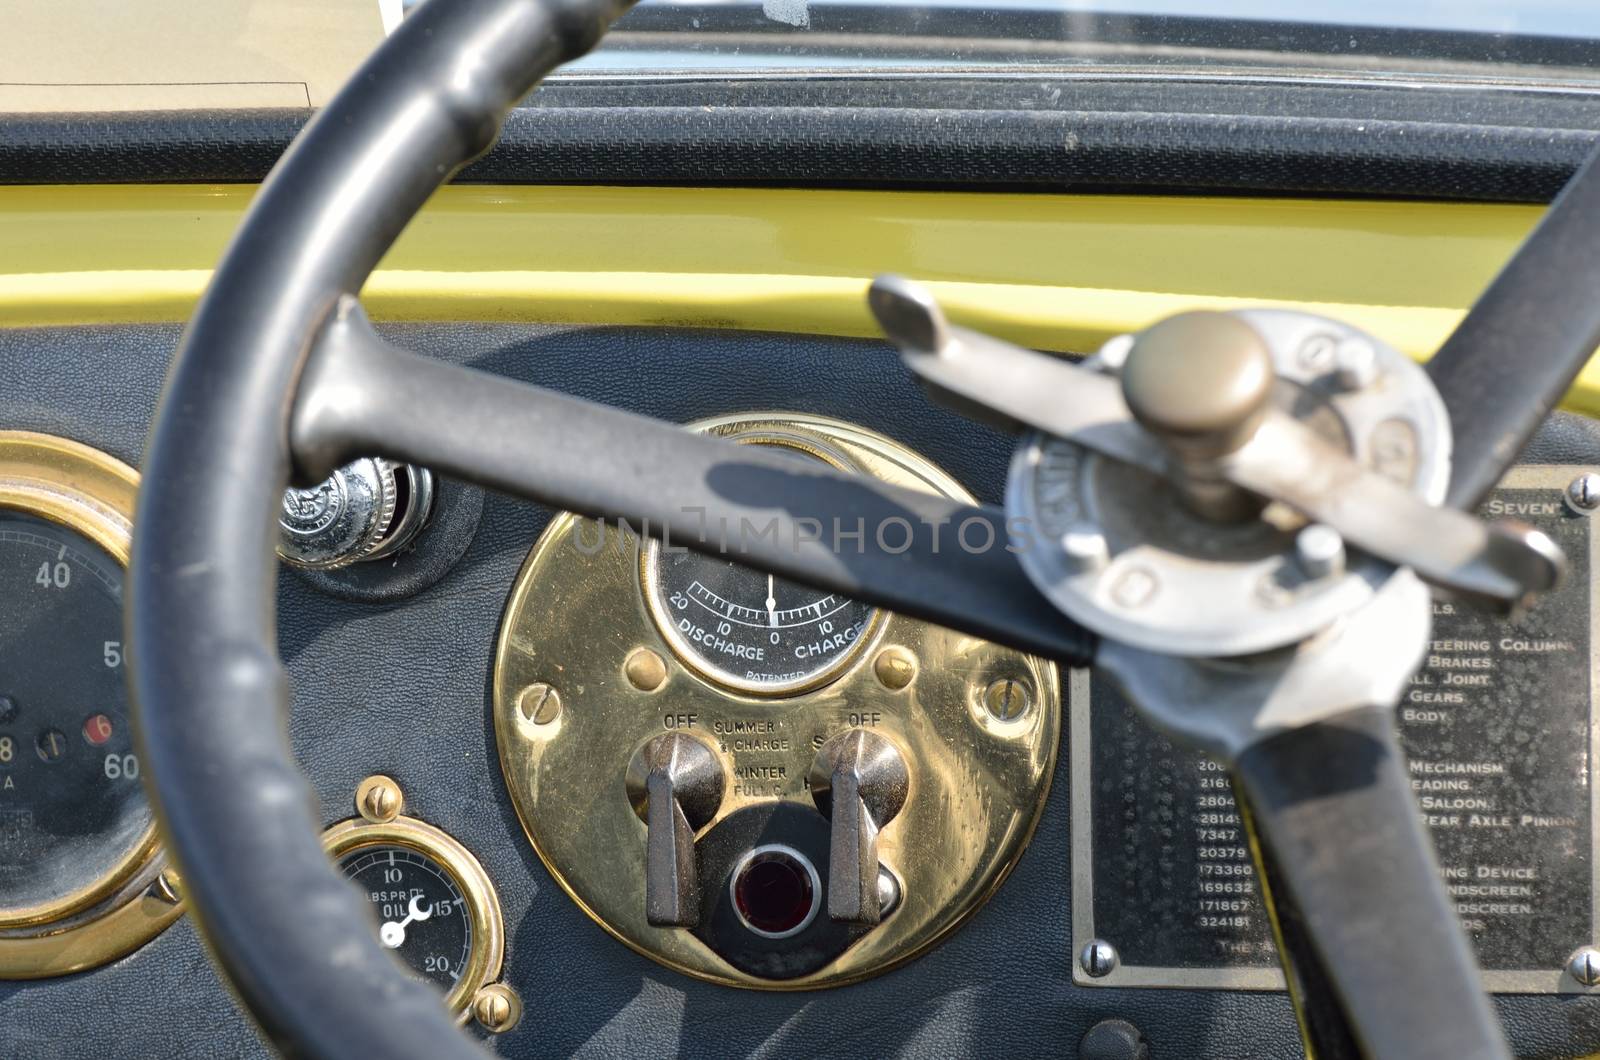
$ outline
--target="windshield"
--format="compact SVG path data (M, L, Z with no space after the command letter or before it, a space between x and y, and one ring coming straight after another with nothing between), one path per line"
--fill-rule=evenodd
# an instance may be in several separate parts
M1587 81L1600 80L1600 5L1590 0L1353 0L1290 4L1277 0L1135 0L1099 4L1076 0L1005 0L984 4L953 0L888 3L859 0L643 0L592 55L567 70L566 76L704 72L938 68L988 72L1049 67L1157 71L1244 69L1299 74Z

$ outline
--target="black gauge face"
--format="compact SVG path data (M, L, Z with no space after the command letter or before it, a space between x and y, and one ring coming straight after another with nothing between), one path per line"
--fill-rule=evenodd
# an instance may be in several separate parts
M122 633L123 568L109 553L71 529L13 510L0 508L0 919L34 918L67 906L136 856L147 836L153 817L139 781L140 763L133 750L124 679Z
M798 690L821 683L849 664L872 622L874 611L869 605L762 573L718 557L653 548L647 574L653 609L664 634L682 656L715 681L740 689L771 693Z
M418 850L395 844L361 847L344 855L339 862L340 870L363 888L378 917L380 942L397 953L416 974L449 992L465 972L472 952L473 930L468 906L459 884L443 866Z

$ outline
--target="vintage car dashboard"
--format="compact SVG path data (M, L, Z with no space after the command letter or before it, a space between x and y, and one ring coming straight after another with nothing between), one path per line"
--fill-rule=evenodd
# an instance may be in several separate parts
M852 1056L894 1047L913 1055L1082 1055L1148 1056L1298 1056L1301 1049L1224 774L1150 731L1088 676L641 538L636 527L590 524L445 479L430 483L426 526L394 555L333 570L283 570L277 599L281 653L294 683L287 735L320 800L329 854L374 902L374 930L495 1050L508 1055L715 1054ZM255 1055L266 1048L208 960L151 828L117 673L122 661L117 613L135 469L178 327L158 324L0 330L0 627L19 650L0 661L0 848L9 867L0 892L0 1050L9 1055ZM1417 792L1515 1050L1522 1056L1575 1056L1600 1048L1600 1004L1582 951L1597 940L1591 553L1600 434L1589 420L1558 413L1492 502L1556 535L1575 564L1569 585L1529 616L1503 625L1438 606L1432 652L1400 713ZM417 323L385 330L399 344L451 361L471 349L486 370L934 490L998 500L1012 441L931 405L883 342L719 329ZM292 495L285 519L321 541L369 497L354 473L339 484ZM398 508L422 504L417 478L402 478Z

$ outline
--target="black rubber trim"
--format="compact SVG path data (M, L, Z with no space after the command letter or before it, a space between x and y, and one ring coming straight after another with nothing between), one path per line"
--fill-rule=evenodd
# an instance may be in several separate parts
M1600 95L1498 86L1433 87L1182 78L1088 80L1045 72L1014 78L823 78L803 81L699 78L659 82L570 81L546 86L508 118L498 145L456 178L464 182L779 186L1373 196L1536 202L1550 201L1600 138ZM305 110L0 117L0 183L259 182L309 117Z

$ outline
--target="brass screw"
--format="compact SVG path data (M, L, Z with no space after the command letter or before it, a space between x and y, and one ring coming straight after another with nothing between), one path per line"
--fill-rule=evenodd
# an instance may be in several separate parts
M630 683L639 690L645 692L655 691L665 680L667 675L666 664L660 655L647 648L640 648L629 655L625 663L625 673Z
M548 725L558 718L562 709L562 702L558 691L552 686L543 682L537 682L524 688L518 696L517 705L522 716L536 725Z
M149 892L151 896L170 905L177 906L183 899L181 877L176 869L168 867L160 873Z
M520 1021L523 1006L517 994L507 986L498 983L485 986L474 997L471 1008L474 1018L488 1033L499 1034L511 1029Z
M387 776L375 775L367 778L359 785L356 795L356 807L361 816L370 822L379 824L391 822L399 815L403 807L403 796L397 783Z
M874 661L874 672L880 683L890 690L901 690L910 684L915 675L916 668L914 659L904 648L890 647L881 652Z
M986 689L983 696L983 702L986 709L991 716L1000 721L1012 721L1022 716L1031 706L1031 693L1027 683L1008 677L995 680Z

